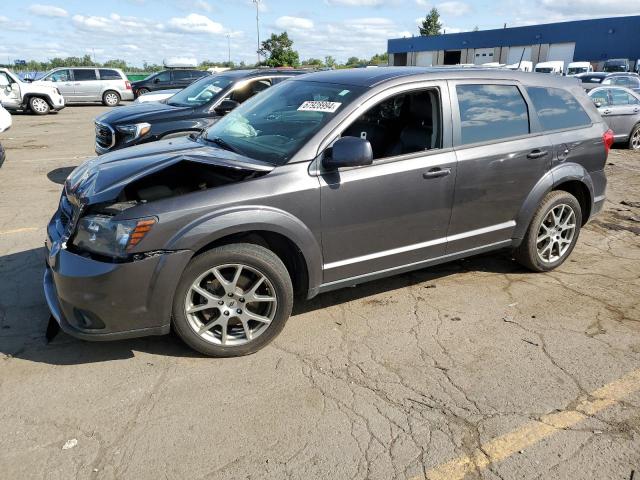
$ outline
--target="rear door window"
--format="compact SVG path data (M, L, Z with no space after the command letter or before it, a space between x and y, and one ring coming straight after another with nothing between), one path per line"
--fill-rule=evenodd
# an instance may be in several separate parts
M517 86L513 85L498 85L464 84L456 86L460 116L461 132L461 144L467 144L494 141L517 136L527 135L530 131L528 107Z
M611 99L611 105L616 106L635 105L639 103L638 99L632 95L620 89L613 88L610 89Z
M100 69L99 72L101 80L120 80L122 79L120 75L117 71L109 69Z
M74 81L86 81L97 80L97 77L95 69L73 69L74 77Z
M593 92L590 96L590 97L594 103L598 103L602 106L608 106L610 102L609 103L608 89L604 89L602 90L598 90L597 92Z
M527 87L527 91L536 110L542 127L545 131L563 129L576 128L588 126L592 123L590 118L579 103L571 93L565 90L556 88L532 87Z
M177 70L178 71L174 71L174 80L178 81L185 80L192 80L190 79L194 78L194 74L191 71Z

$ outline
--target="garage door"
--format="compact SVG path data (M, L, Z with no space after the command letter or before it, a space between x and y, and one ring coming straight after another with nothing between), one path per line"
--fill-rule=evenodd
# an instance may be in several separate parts
M424 52L417 52L415 66L432 66L434 62L435 54L437 52L428 51Z
M531 46L515 46L509 48L507 65L520 63L521 57L523 61L531 61ZM523 49L524 51L524 57L523 54Z
M571 43L561 43L551 44L549 50L547 61L565 61L565 69L568 63L572 62L574 57L575 43Z
M487 63L493 62L498 60L494 60L494 48L481 48L475 49L474 56L474 65L481 65Z

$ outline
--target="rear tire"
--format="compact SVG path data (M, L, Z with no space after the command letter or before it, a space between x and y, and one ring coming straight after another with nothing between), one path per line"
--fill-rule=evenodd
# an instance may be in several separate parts
M640 123L633 128L633 129L630 135L629 143L628 145L629 149L633 150L634 151L640 151Z
M193 258L186 268L178 285L173 304L173 327L180 338L193 349L205 355L216 357L234 357L254 353L268 344L280 333L291 313L294 295L289 273L280 258L268 249L254 244L239 243L217 247Z
M121 98L119 94L117 92L113 91L106 91L103 95L102 99L102 103L106 106L109 107L113 107L117 106L120 102Z
M48 102L44 99L40 97L31 97L29 100L29 108L31 112L37 115L47 115L50 111L50 106Z
M564 191L552 191L545 196L535 213L522 243L516 249L514 253L515 259L521 264L532 271L539 272L551 271L561 265L570 255L578 239L582 222L582 214L580 204L574 196Z

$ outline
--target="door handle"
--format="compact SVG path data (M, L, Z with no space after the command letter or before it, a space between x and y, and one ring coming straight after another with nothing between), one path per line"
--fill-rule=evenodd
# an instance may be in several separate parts
M607 115L611 113L611 110L605 110L601 113L604 115Z
M436 167L424 173L423 174L423 178L426 179L437 178L446 176L450 174L452 169L448 168L444 168Z
M548 155L548 152L545 150L532 150L527 156L527 158L534 159L536 159L544 157Z

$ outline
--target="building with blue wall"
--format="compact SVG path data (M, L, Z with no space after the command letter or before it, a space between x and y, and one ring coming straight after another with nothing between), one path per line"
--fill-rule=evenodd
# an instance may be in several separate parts
M517 63L521 59L535 63L554 60L564 60L565 64L574 61L588 61L599 67L606 59L617 58L628 58L632 63L640 59L640 16L628 16L566 22L432 36L421 36L388 40L388 50L391 65L420 65L425 66L455 64L461 63L478 64L493 62L507 64Z

